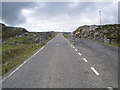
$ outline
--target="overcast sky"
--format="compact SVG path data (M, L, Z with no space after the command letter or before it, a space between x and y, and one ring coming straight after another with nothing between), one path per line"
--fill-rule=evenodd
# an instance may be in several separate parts
M118 3L116 2L3 2L2 5L2 20L0 17L0 22L2 22L8 25L13 26L20 26L25 28L29 31L73 31L79 27L80 26L84 25L88 25L99 24L99 11L102 11L102 24L114 24L118 23Z

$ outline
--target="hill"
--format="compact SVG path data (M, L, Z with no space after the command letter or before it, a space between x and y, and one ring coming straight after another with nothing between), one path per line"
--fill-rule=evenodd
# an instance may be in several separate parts
M25 33L28 32L25 28L17 27L11 27L7 26L4 24L0 23L0 27L2 27L2 40L4 41L8 39L9 38L13 38L17 35L20 35Z

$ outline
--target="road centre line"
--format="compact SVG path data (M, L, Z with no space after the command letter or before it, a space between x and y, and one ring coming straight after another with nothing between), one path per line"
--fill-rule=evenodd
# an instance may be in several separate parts
M98 75L99 75L99 74L94 67L90 67L95 74ZM64 38L66 37L63 37L63 35L62 36L69 44L70 42L66 39ZM84 61L87 62L89 62L85 59L87 58L83 58ZM72 44L71 46L74 48L75 48ZM81 53L77 53L80 55L81 57ZM78 50L76 49L75 49L76 51Z
M54 44L57 45L61 45L59 44Z
M77 49L74 50L77 51Z
M77 53L80 55L81 55L81 53Z
M89 62L85 59L87 58L83 58L84 61L87 62Z
M94 67L91 67L91 68L96 75L100 75L99 74Z

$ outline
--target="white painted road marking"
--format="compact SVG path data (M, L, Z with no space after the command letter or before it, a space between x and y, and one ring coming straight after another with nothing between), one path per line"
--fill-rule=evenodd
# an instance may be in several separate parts
M59 44L54 44L57 45L61 45Z
M73 46L72 44L71 46Z
M96 68L92 67L91 68L96 75L100 75L99 74L95 69Z
M81 53L77 53L80 55L81 55Z
M74 50L77 51L77 49Z
M83 58L84 61L87 62L89 62L85 59L87 58Z
M62 37L69 43L70 43L65 37L61 34Z
M113 90L113 88L111 87L106 87L110 90Z
M75 48L74 46L73 48Z

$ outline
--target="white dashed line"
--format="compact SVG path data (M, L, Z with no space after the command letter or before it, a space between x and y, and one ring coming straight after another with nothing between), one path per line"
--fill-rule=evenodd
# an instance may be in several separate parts
M89 62L85 59L87 58L83 58L84 61L87 62Z
M107 87L108 90L113 90L113 88L111 87Z
M96 75L100 75L99 74L94 67L91 67L91 68ZM69 44L70 42L68 40L63 37L63 34L62 36ZM87 58L83 58L84 61L87 62L89 62L85 59ZM81 57L81 53L77 53L80 55ZM72 46L74 45L70 45L74 48L76 48ZM77 49L74 50L77 51ZM112 90L114 89L109 89ZM108 86L108 88L109 88L109 87Z
M54 44L57 45L61 45L59 44Z
M74 50L77 51L77 49Z
M91 68L96 75L100 75L99 74L95 69L96 68L92 67Z
M72 44L71 46L73 46Z
M81 55L81 53L77 53L80 55Z

